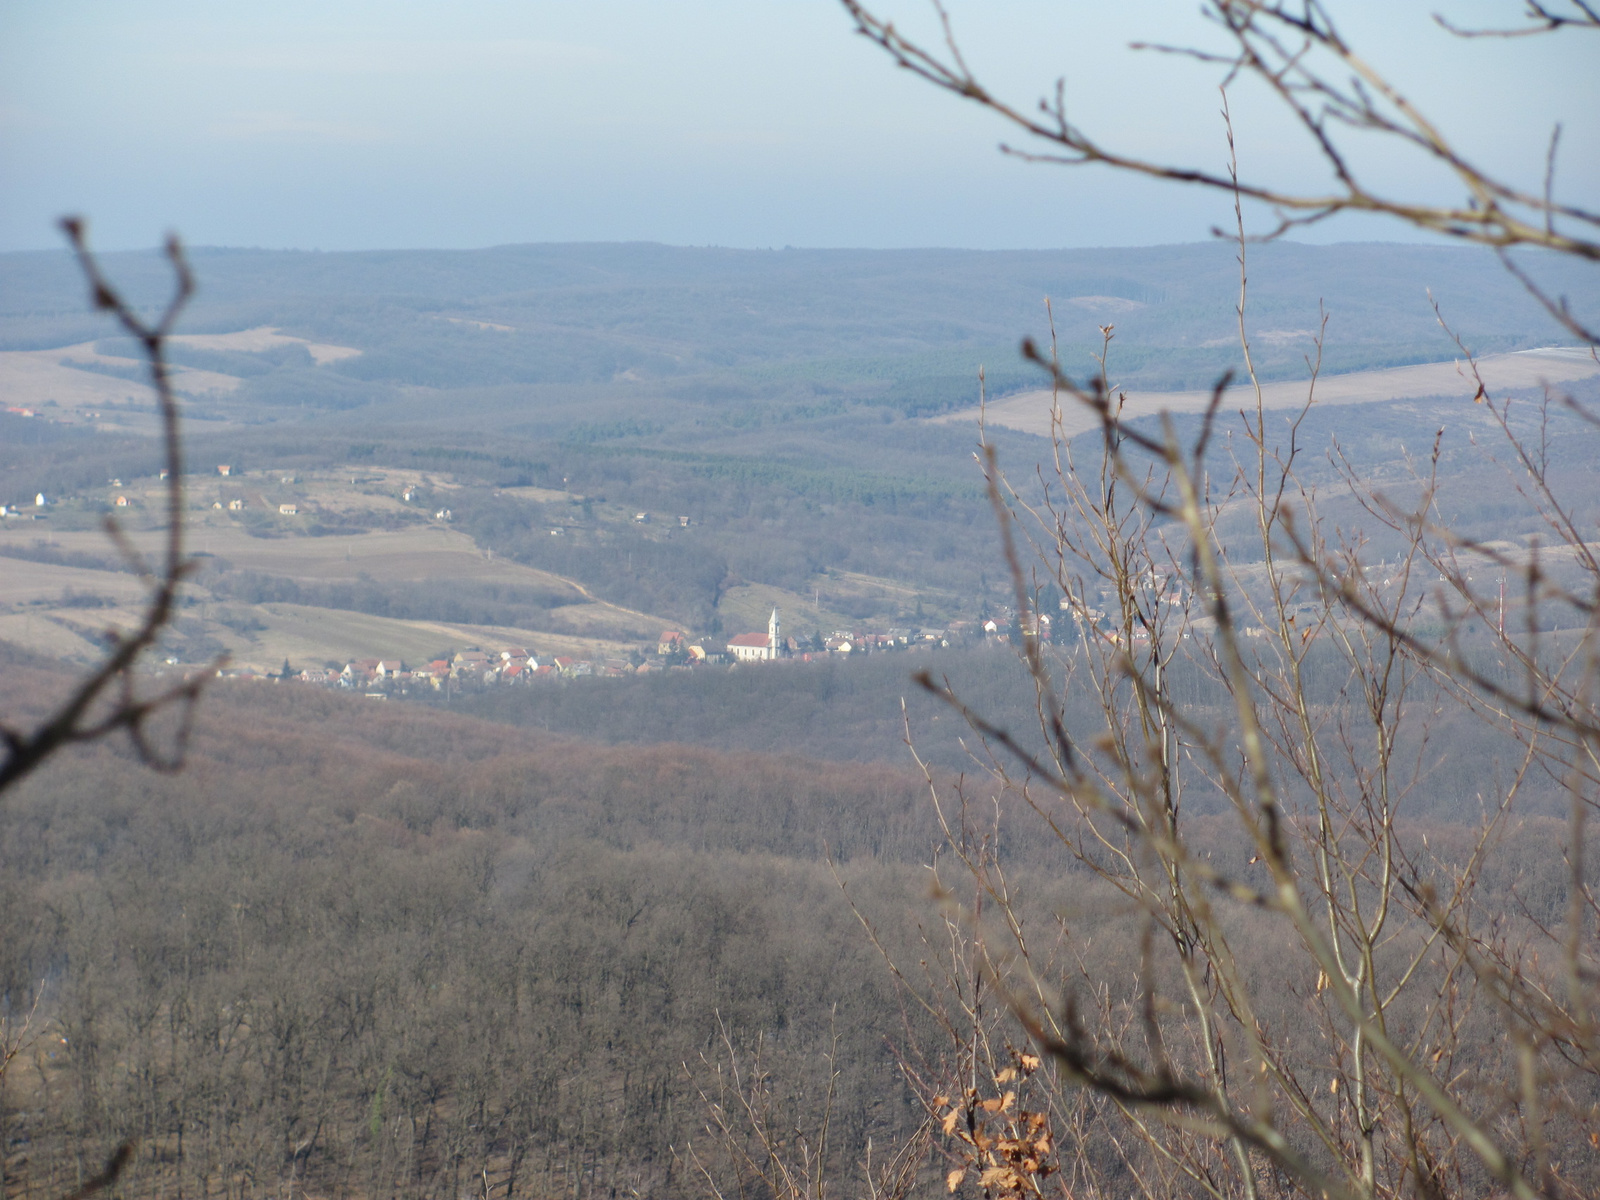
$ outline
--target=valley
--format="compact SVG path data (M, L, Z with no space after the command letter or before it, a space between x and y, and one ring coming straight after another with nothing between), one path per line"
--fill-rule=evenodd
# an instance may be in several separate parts
M1259 252L1261 415L1231 391L1213 428L1198 419L1210 382L1240 363L1230 335L1237 276L1228 246L1016 253L695 250L656 246L515 246L475 252L195 252L203 289L170 348L184 414L183 533L194 566L173 619L128 685L137 694L203 680L192 729L167 709L140 731L64 750L0 804L0 1036L37 999L41 1019L0 1084L0 1181L11 1200L58 1200L125 1138L137 1138L118 1196L456 1197L795 1196L751 1185L751 1133L717 1113L781 1112L786 1147L827 1126L815 1169L855 1181L872 1147L910 1147L912 1184L947 1193L952 1065L995 1059L968 1096L974 1112L1004 1114L1024 1070L990 980L1131 1029L1157 986L1192 1059L1178 964L1152 974L1147 898L1179 880L1217 906L1270 1027L1324 1088L1329 1002L1272 905L1247 789L1279 779L1299 862L1336 855L1366 889L1360 837L1394 837L1411 898L1464 871L1504 938L1537 940L1571 905L1551 848L1572 825L1561 744L1509 719L1539 677L1559 696L1592 637L1600 376L1488 256L1446 248L1277 245ZM38 720L138 617L146 590L136 559L160 553L168 482L132 347L95 320L61 255L0 255L0 709L13 728ZM1085 378L1107 323L1130 431L1159 434L1162 411L1202 485L1229 614L1203 586L1159 456L1105 440L1074 412L1053 433L1047 393L1015 347L1046 327L1049 295L1067 370ZM1034 1075L1032 1109L1082 1161L1118 1164L1110 1111L1051 1081ZM1447 295L1496 397L1476 404L1425 297ZM1393 1017L1421 1029L1457 967L1420 957ZM1493 1078L1498 1042L1465 1023L1439 1037L1454 1070ZM1152 890L1139 830L1159 810L1189 856ZM1318 296L1332 315L1317 404L1298 412ZM155 257L111 254L107 267L148 306L165 284ZM1282 470L1292 511L1263 539L1258 481ZM1237 750L1241 710L1264 721L1268 782ZM989 388L984 437L1003 475L991 496L973 410L980 366ZM1393 948L1436 929L1396 891ZM1418 545L1409 516L1421 503L1449 536ZM1550 277L1584 307L1600 294L1556 263ZM151 754L181 751L182 771L150 771ZM1020 600L1001 530L1017 537ZM1301 558L1288 529L1326 538Z

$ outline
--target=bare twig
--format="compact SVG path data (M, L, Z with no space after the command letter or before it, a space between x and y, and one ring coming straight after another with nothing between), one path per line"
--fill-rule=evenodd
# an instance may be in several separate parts
M166 524L163 551L157 563L147 563L127 549L119 527L109 518L105 528L152 589L133 631L108 633L112 650L103 662L78 681L52 713L30 728L0 725L4 756L0 763L0 794L24 778L64 746L98 740L118 731L127 732L142 763L161 771L177 770L184 759L196 703L210 671L146 694L138 688L135 673L145 652L154 647L173 617L181 586L194 566L183 551L183 464L178 405L166 356L167 340L194 290L194 279L178 239L172 236L164 249L174 274L173 294L160 317L152 323L143 319L106 278L88 246L85 225L79 218L66 218L61 224L88 282L93 307L111 314L140 345L147 361L160 420L166 478ZM168 750L157 748L150 726L155 716L176 709L180 718Z

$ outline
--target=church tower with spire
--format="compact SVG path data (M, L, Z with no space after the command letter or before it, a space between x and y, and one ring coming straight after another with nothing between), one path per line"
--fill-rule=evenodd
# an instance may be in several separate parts
M783 657L779 611L775 607L771 613L766 634L755 632L740 634L727 642L729 652L737 662L764 662L773 661Z

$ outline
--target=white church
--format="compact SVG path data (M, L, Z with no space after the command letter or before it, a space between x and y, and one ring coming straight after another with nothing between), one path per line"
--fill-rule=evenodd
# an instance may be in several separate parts
M728 649L737 663L772 661L782 657L782 647L778 609L774 608L771 613L767 634L755 633L739 634L728 642Z

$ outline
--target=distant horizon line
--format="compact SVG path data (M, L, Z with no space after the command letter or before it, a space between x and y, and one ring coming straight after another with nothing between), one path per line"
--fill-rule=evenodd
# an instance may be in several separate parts
M303 255L432 254L481 254L496 251L538 248L643 247L688 251L711 251L746 254L831 253L915 254L936 253L987 255L1086 253L1172 249L1234 245L1232 237L1185 241L1119 245L989 248L932 245L891 247L873 246L747 246L669 242L647 239L592 240L583 239L494 243L477 247L401 246L327 249L316 247L226 245L206 243L183 243L189 254L288 254ZM1492 252L1488 247L1440 239L1414 240L1368 238L1333 242L1310 242L1280 238L1251 241L1250 246L1262 248L1281 245L1313 250L1373 246L1390 246ZM163 254L161 246L96 247L95 252L102 255ZM70 256L72 251L64 245L58 248L20 248L0 250L0 257L60 254Z

